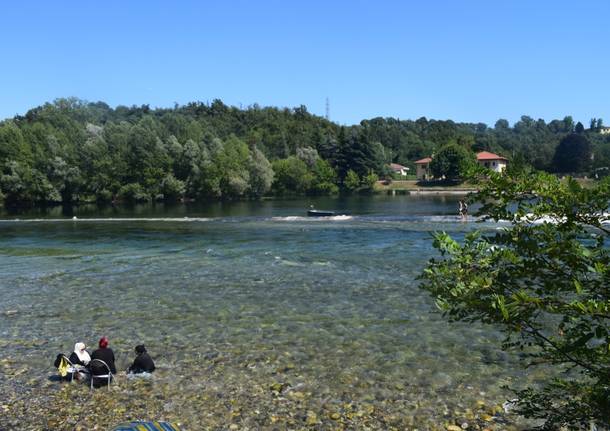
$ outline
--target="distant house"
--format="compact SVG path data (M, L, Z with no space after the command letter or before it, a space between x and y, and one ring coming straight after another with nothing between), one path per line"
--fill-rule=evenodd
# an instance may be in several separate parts
M477 162L481 165L487 168L496 172L502 172L506 169L508 161L506 158L490 152L485 151L477 153Z
M419 180L428 180L432 178L430 170L429 165L432 160L431 156L421 159L414 162L416 166L416 178Z
M477 153L476 158L477 162L481 165L496 172L502 172L507 168L508 159L493 153L485 151ZM432 159L431 157L427 157L414 162L416 166L416 176L418 180L428 180L433 179L429 166Z
M408 174L409 168L399 164L393 163L389 165L392 172L399 175L403 176L407 176Z
M610 134L610 127L600 127L599 129L599 133L604 135L606 134Z

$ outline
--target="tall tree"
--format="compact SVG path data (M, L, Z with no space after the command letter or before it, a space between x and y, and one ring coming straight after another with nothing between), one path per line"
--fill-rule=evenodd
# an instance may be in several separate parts
M584 172L590 167L592 151L590 143L587 137L583 134L572 133L561 140L555 151L553 159L553 166L556 171L563 173L572 172L579 173Z
M591 189L583 188L573 179L562 182L550 174L532 173L508 177L490 173L490 180L475 197L483 205L478 215L486 219L509 221L510 225L500 230L485 233L475 232L467 234L463 242L458 242L445 233L435 234L434 245L441 253L441 258L432 259L422 275L422 287L432 294L444 315L453 321L482 322L503 330L506 336L502 348L519 351L528 366L545 366L546 381L540 386L518 391L514 406L517 412L528 417L545 420L543 429L590 429L592 420L602 427L610 423L610 267L608 203L610 199L610 178Z
M455 144L448 144L440 149L437 154L433 157L430 167L433 176L437 178L445 178L451 180L455 180L462 177L473 163L473 155L464 148Z

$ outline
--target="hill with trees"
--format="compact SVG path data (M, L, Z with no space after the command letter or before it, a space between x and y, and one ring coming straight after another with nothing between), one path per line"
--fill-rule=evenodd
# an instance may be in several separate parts
M352 126L342 126L310 113L303 105L294 109L253 106L242 109L226 105L220 100L152 109L148 105L112 108L103 102L93 103L71 98L57 100L32 109L25 114L0 122L0 197L6 205L58 203L163 200L256 198L271 194L322 194L370 190L377 178L389 175L387 166L391 161L413 167L412 161L451 145L470 151L490 150L508 156L514 164L530 164L537 169L565 172L565 161L574 149L569 145L564 149L558 144L577 130L571 116L547 123L524 116L511 127L507 120L498 120L493 128L481 123L459 123L421 118L414 121L389 118L373 118ZM591 129L580 131L579 146L590 152L589 160L574 166L582 173L589 174L598 168L610 166L610 136L600 134L602 119L593 119Z

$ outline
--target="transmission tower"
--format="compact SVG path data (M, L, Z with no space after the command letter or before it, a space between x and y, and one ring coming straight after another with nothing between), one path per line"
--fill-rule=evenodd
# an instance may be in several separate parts
M327 96L326 100L325 109L325 116L326 120L330 121L330 108L329 99Z

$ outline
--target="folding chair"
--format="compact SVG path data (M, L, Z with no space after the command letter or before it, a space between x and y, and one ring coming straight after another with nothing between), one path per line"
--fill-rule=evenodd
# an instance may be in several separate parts
M74 376L78 371L78 370L66 355L61 355L61 358L58 367L57 367L61 377L66 377L70 373L70 382L74 381Z
M107 384L108 388L112 379L112 373L108 365L103 360L97 359L93 359L90 363L91 376L90 379L90 387L92 390L94 383L94 379L107 379ZM103 374L99 374L100 371Z

